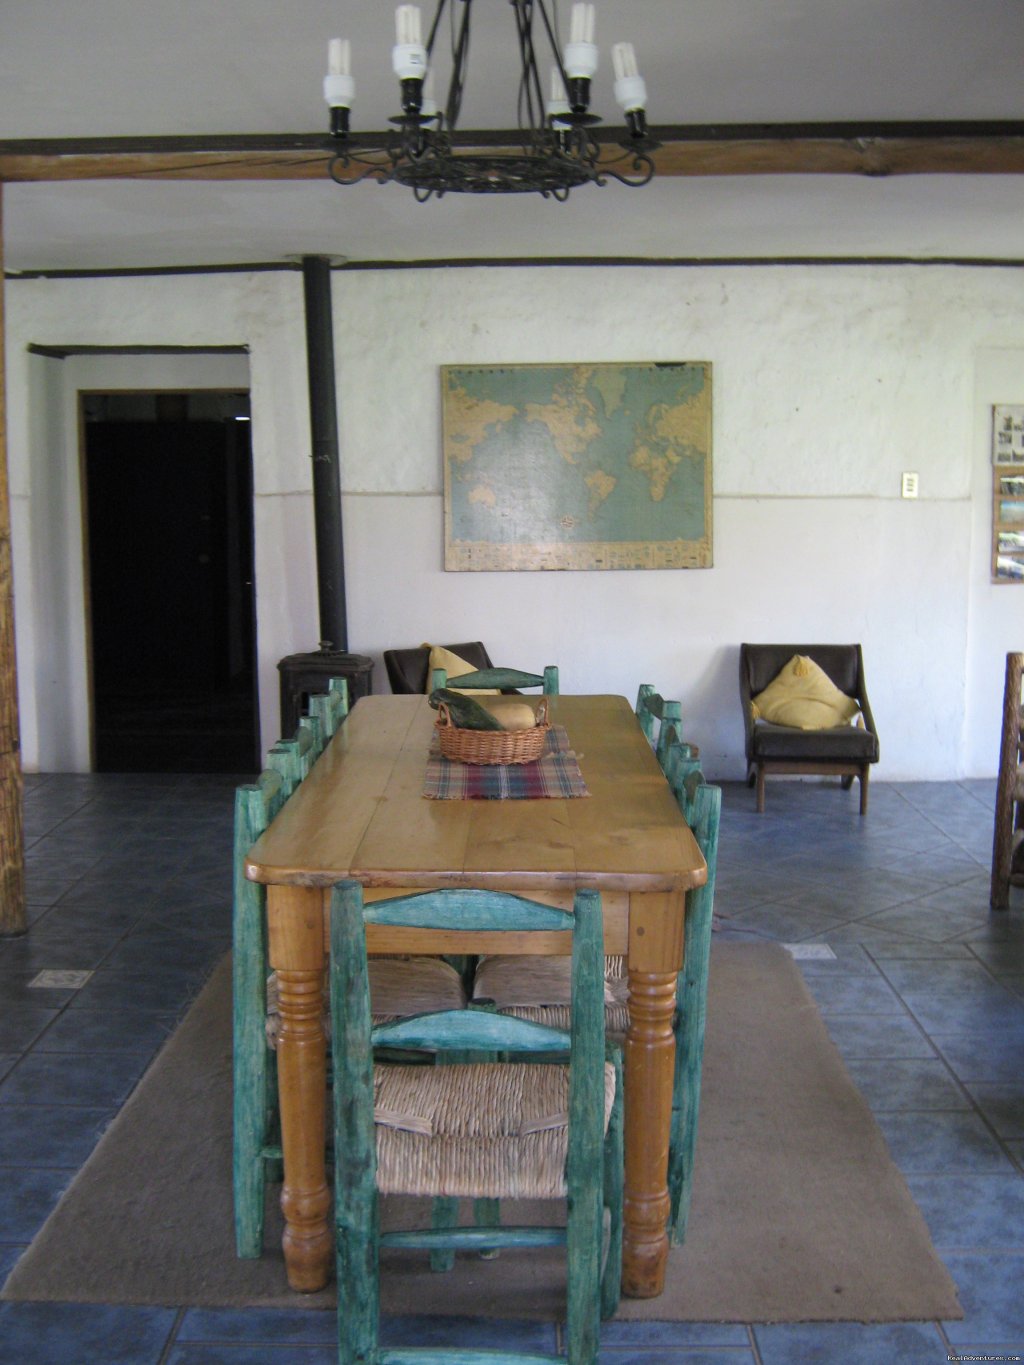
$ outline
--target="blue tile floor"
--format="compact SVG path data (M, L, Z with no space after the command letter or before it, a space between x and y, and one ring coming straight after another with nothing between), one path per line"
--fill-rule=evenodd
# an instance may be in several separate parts
M965 1313L963 1321L891 1324L607 1324L601 1339L607 1365L865 1365L946 1361L958 1356L1024 1360L1024 893L1015 889L1009 913L991 914L988 905L994 783L873 784L868 817L857 815L857 795L832 783L777 781L769 784L766 814L757 816L752 793L740 784L725 784L717 895L718 937L773 939L790 944L849 1069L872 1109L957 1284ZM25 820L30 933L0 942L0 1280L9 1272L230 943L231 777L42 775L26 778ZM34 1365L322 1365L334 1359L332 1315L299 1310L228 1311L3 1301L0 1305L0 1362ZM556 1328L540 1324L443 1321L444 1333L477 1344L555 1350ZM386 1323L390 1342L427 1341L437 1323L398 1317Z

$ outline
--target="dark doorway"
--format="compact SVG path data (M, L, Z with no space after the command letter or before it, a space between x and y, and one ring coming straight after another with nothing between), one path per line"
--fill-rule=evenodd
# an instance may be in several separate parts
M247 394L201 392L83 394L84 470L92 664L94 767L97 771L194 772L252 772L258 765L253 572L252 471Z

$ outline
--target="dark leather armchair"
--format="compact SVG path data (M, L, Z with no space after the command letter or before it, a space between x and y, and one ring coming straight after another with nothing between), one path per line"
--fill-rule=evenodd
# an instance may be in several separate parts
M429 647L384 650L383 657L392 692L398 694L425 694L427 690L430 652ZM480 640L442 646L478 669L494 667L484 646Z
M860 814L867 813L869 766L879 760L879 742L866 691L861 645L756 644L744 643L740 647L739 674L740 692L745 728L748 785L757 784L757 810L763 813L765 800L764 786L766 773L840 775L847 790L856 776L860 782ZM806 655L816 662L840 690L856 701L861 713L856 724L817 730L805 730L752 719L751 699L762 691L794 655Z

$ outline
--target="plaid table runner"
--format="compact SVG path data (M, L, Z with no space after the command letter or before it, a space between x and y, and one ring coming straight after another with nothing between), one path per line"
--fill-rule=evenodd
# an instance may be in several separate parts
M546 751L539 760L527 764L482 765L453 762L440 755L436 734L432 741L425 774L424 796L431 799L522 799L583 797L589 795L582 777L576 755L570 748L565 728L553 725L548 736Z

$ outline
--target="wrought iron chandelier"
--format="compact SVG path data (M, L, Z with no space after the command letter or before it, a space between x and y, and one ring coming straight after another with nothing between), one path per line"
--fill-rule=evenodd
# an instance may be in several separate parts
M573 188L588 183L604 185L609 178L634 188L648 183L655 171L649 153L659 145L648 134L645 115L646 91L631 43L618 43L612 48L616 98L626 119L626 137L620 144L599 143L593 131L601 118L589 112L591 80L598 68L598 49L594 42L594 4L573 4L569 42L560 46L557 31L557 0L508 0L513 10L520 63L516 139L489 148L486 135L458 138L458 124L468 67L472 0L439 0L425 45L418 6L406 3L397 7L392 66L400 81L402 112L391 119L394 129L380 145L354 148L350 142L350 111L355 95L348 40L330 40L324 94L330 109L330 131L337 150L328 167L333 180L344 186L368 179L411 187L418 202L449 193L537 193L563 202ZM451 73L443 111L434 102L432 92L435 48L446 9L451 40ZM550 98L544 101L534 30L551 52Z

